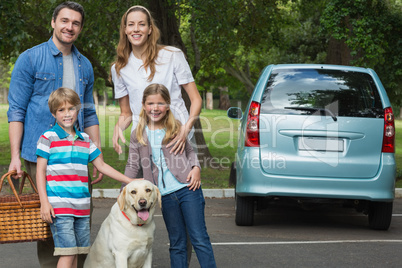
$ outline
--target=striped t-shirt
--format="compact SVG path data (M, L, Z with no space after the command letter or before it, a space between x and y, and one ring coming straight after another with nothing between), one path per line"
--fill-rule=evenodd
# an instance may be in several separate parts
M64 215L80 217L89 217L90 213L90 194L88 188L88 170L87 165L99 156L101 152L90 139L88 135L75 129L76 133L75 137L67 133L57 123L53 128L43 133L38 141L36 155L47 159L46 180L46 189L49 202L52 206L56 215Z

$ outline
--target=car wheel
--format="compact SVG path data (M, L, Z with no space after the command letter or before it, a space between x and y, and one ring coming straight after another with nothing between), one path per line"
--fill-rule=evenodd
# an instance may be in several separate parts
M253 225L254 213L254 198L252 197L243 197L236 194L235 199L236 197L236 214L235 219L236 225L241 226L249 226Z
M393 202L370 202L368 216L369 224L370 228L377 230L388 230L389 227L391 222L392 216L392 214Z
M234 162L232 162L230 171L229 182L229 186L234 186L235 188L236 184L236 163Z

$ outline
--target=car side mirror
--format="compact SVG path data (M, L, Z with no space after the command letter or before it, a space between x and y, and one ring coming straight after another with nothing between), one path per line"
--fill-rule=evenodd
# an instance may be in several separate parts
M242 110L240 108L236 107L230 107L227 111L227 115L229 118L236 119L241 119L243 115Z

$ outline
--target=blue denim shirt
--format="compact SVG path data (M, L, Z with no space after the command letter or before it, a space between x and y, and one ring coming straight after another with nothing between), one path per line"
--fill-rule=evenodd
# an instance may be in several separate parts
M27 50L21 54L17 60L12 73L8 96L9 108L7 115L8 117L8 122L23 122L24 128L21 146L21 157L27 161L36 162L36 152L37 142L41 134L54 126L55 120L50 111L48 105L48 99L52 91L62 86L63 72L63 56L50 37L49 41L45 42ZM81 99L82 107L78 116L79 131L82 131L88 127L99 124L94 104L92 92L93 88L94 80L93 68L89 60L80 53L74 45L72 50L74 69L76 80L76 90Z

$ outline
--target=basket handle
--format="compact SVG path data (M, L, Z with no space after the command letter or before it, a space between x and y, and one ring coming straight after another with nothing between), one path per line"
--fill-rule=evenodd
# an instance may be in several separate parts
M13 171L10 171L2 176L0 182L0 193L2 188L4 179L7 177L10 186L17 200L21 207L22 208L24 209L24 207L21 202L19 196L22 192L26 177L30 181L31 185L35 192L36 193L38 193L37 189L32 179L29 174L24 171L23 172L22 181L20 186L19 195L17 192L12 181L11 176L17 175L17 173L14 169Z

